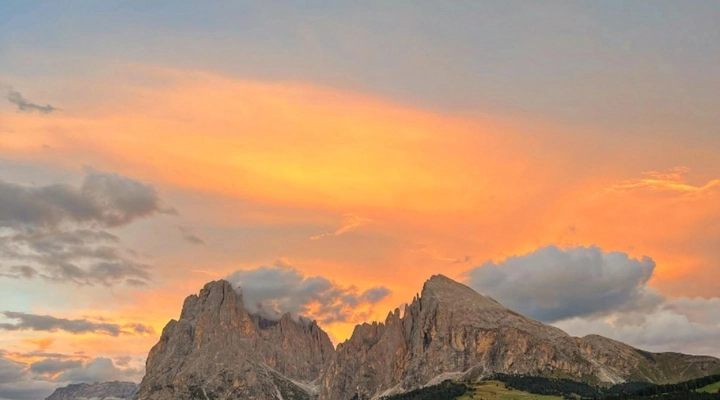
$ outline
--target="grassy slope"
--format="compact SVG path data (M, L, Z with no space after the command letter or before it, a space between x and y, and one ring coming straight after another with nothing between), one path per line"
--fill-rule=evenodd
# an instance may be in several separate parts
M504 383L496 381L484 381L469 385L468 386L468 392L457 399L458 400L477 400L481 399L490 400L561 400L562 397L537 395L522 391L507 389Z
M711 384L702 388L697 390L698 392L713 393L718 393L720 390L720 382L716 382L716 383Z

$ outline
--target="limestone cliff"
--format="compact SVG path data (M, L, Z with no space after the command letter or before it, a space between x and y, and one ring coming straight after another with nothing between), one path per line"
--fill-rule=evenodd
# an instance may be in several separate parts
M674 353L648 353L610 339L594 335L576 339L559 329L525 317L459 283L437 274L426 282L420 294L402 311L397 309L390 313L384 322L358 325L349 339L334 349L328 337L316 323L287 314L279 318L269 318L246 312L241 294L225 281L209 282L198 294L186 298L179 320L168 323L159 341L151 350L146 363L146 373L135 399L140 400L231 400L328 400L373 399L418 388L448 379L478 379L498 373L558 377L608 384L627 381L676 382L720 372L720 360L712 357L690 356Z
M402 318L398 309L390 313L384 323L358 325L349 340L339 345L322 383L320 400L347 400L355 396L370 399L385 395L407 391L447 379L474 379L500 373L563 377L599 383L613 383L634 380L661 382L675 381L720 372L720 360L710 357L695 357L682 355L654 354L643 352L621 343L597 336L575 338L558 329L523 316L459 283L437 274L426 282L421 294L405 307Z
M248 313L244 306L241 293L235 290L225 281L217 281L206 284L199 294L186 297L179 320L171 320L163 330L160 340L150 351L146 364L146 373L135 398L141 400L232 399L264 400L269 399L300 400L315 397L314 381L318 379L333 356L334 349L326 333L313 321L294 319L287 313L278 320L272 320Z

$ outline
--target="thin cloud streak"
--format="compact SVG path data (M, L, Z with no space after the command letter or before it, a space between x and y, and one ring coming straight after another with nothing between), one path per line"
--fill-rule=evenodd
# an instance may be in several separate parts
M48 315L39 315L20 312L5 311L1 313L7 318L16 321L15 323L0 323L0 330L13 331L42 331L51 332L62 331L74 334L79 334L94 333L112 336L125 335L154 335L154 328L137 323L125 324L122 325L104 322L96 322L86 319L71 319L59 318Z
M339 236L349 232L355 231L361 227L369 224L373 222L371 219L365 218L360 216L353 213L345 214L342 224L342 226L333 232L328 232L313 236L308 239L313 240L318 240L326 237L335 236Z
M33 112L35 111L41 114L50 114L54 112L59 111L59 109L49 104L41 105L31 102L24 98L22 94L18 91L10 90L7 95L7 100L11 103L17 106L18 111L27 112Z

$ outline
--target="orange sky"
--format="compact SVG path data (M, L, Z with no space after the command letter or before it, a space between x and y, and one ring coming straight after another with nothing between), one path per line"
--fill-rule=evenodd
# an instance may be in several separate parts
M58 114L0 113L0 154L5 160L80 173L82 166L113 172L156 184L165 202L179 210L180 217L163 217L159 223L144 222L118 231L130 248L152 255L155 283L144 289L102 288L83 289L78 300L27 304L33 312L72 319L100 315L120 325L133 322L153 326L154 335L120 335L20 332L4 335L0 342L9 358L25 362L40 360L27 352L50 351L85 357L133 357L138 368L169 318L177 318L184 297L197 291L205 281L222 278L235 270L270 265L280 258L308 276L324 276L339 285L362 291L382 283L393 293L377 305L364 304L350 311L347 321L324 325L335 342L347 339L355 324L368 319L383 319L388 311L411 299L429 275L440 272L455 278L482 262L528 253L549 243L564 246L595 245L639 257L649 254L658 264L651 284L669 295L714 296L720 288L714 279L697 280L698 275L711 273L719 258L711 244L702 246L702 238L717 237L720 206L719 162L699 172L671 162L655 163L657 152L669 152L669 159L691 159L700 150L659 145L656 149L614 148L610 140L594 134L592 127L571 126L508 115L468 113L454 115L404 106L378 97L304 83L241 80L206 72L134 67L130 71L165 83L151 88L114 81L77 81L74 98ZM165 238L179 224L192 226L207 244L181 247ZM226 233L248 231L241 236Z
M659 2L599 3L587 8L571 2L454 2L413 4L368 0L309 6L300 2L217 2L211 10L199 3L85 2L79 7L60 2L0 2L0 293L0 363L20 372L20 382L0 382L0 400L44 397L55 387L73 382L142 378L146 355L170 318L178 318L183 299L213 279L271 280L280 295L269 302L320 320L336 344L349 336L357 323L384 319L388 312L413 298L430 275L441 273L479 288L489 270L506 279L500 289L528 282L526 296L500 300L572 306L610 294L625 300L598 311L592 308L554 320L529 315L578 335L597 333L652 351L679 351L720 355L720 279L720 113L720 44L719 5L691 0L679 7ZM31 366L46 361L60 369L37 372ZM582 298L539 298L568 291ZM323 286L334 308L318 303Z

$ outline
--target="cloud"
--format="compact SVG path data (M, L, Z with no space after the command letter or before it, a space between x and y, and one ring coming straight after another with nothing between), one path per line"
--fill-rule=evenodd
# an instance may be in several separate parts
M564 249L548 246L525 255L512 257L498 263L490 262L466 272L467 283L481 293L491 296L503 304L521 313L554 325L575 336L598 334L650 351L672 351L720 356L720 298L673 298L662 295L647 285L655 269L655 264L651 258L634 259L622 252L605 252L597 247L579 247Z
M151 279L148 266L134 259L131 253L119 247L119 238L103 229L126 225L137 219L159 214L177 214L174 209L163 205L155 188L151 185L112 173L103 173L88 169L81 185L56 184L36 187L4 182L0 182L0 259L11 266L0 267L0 277L29 279L40 277L52 282L73 282L79 284L102 284L107 286L122 283L132 286L140 286L148 283Z
M134 368L128 368L122 369L115 366L112 360L108 358L98 357L78 368L72 368L65 371L55 379L58 382L69 382L73 383L84 382L89 382L87 383L119 380L125 381L129 380L136 381L142 377L142 371Z
M11 383L20 380L25 374L25 368L24 364L16 362L12 360L6 358L0 355L0 384Z
M6 273L0 272L0 277L19 278L32 279L38 276L38 271L32 267L25 265L20 266L16 266L8 267Z
M24 399L37 399L47 397L52 391L55 385L43 379L32 379L34 378L27 365L10 359L4 356L4 354L0 349L0 399Z
M132 361L132 357L128 356L119 356L121 357L116 357L114 360L115 364L122 367L126 366Z
M184 240L191 244L196 245L204 245L205 241L198 236L194 234L190 228L180 226L178 227L182 235Z
M95 224L104 227L114 227L128 224L136 219L159 213L174 214L176 210L163 206L155 188L151 185L112 173L104 173L88 170L82 185L78 187L66 184L59 184L37 187L28 186L4 182L0 182L0 225L13 228L34 227L54 228L63 223Z
M679 299L668 299L659 307L647 313L634 313L620 312L601 318L573 318L555 323L554 325L573 335L582 336L589 334L600 334L649 351L664 352L671 351L687 353L720 356L720 319L717 314L719 299L693 299L681 298ZM685 309L688 302L693 303L694 310Z
M5 277L30 279L39 277L52 282L71 282L79 284L102 284L108 286L119 283L124 283L132 286L143 285L151 280L149 266L134 259L118 245L118 238L104 231L82 229L66 231L37 229L33 231L11 231L12 233L0 236L0 256L7 262L25 263L33 265L16 265L0 270L0 275Z
M46 359L41 361L34 363L30 365L30 371L37 374L45 374L54 375L58 373L69 369L81 367L83 365L82 361L78 360L66 360L50 359Z
M103 334L113 336L117 336L121 334L132 335L141 335L154 334L153 328L140 324L135 323L122 325L104 322L97 322L86 319L76 319L72 320L45 315L40 315L8 311L2 313L6 318L17 321L14 323L0 323L0 329L10 331L49 331L47 332L63 331L75 334L92 333Z
M345 233L353 231L374 221L371 220L352 213L347 213L349 214L345 214L342 224L342 226L333 232L328 232L313 236L308 239L313 240L317 240L325 237L334 236L339 236Z
M32 112L36 111L42 114L50 114L54 112L59 110L59 109L49 104L43 106L29 101L23 97L21 93L13 90L10 90L7 95L7 100L11 103L17 106L17 110L25 112Z
M379 302L388 296L392 292L388 288L384 287L376 287L367 290L361 294L361 299L370 303L375 303Z
M390 294L390 290L384 287L375 287L361 293L353 286L343 287L321 276L315 276L307 277L296 269L284 263L278 262L275 266L271 267L264 266L253 270L236 271L226 278L230 282L242 293L244 303L249 312L255 313L269 309L281 313L289 312L296 316L301 315L311 317L323 323L344 322L349 322L361 319L366 315L358 315L356 308L361 305L371 306L381 301Z
M117 380L138 382L145 371L141 368L137 368L115 365L111 359L101 357L90 359L66 355L52 355L39 361L27 363L12 360L7 353L0 350L0 399L33 399L46 398L58 387L78 383L88 383Z
M41 338L37 339L24 339L25 342L33 344L37 346L39 350L43 351L47 349L53 345L54 341L53 339L49 338Z
M655 269L655 263L651 258L634 259L622 252L603 252L599 247L580 247L564 249L550 245L525 255L511 257L499 263L489 262L466 272L467 283L479 292L490 296L512 309L546 323L574 317L601 315L620 310L641 309L651 309L663 301L662 297L646 286Z
M605 192L620 193L624 193L634 191L643 190L655 193L673 193L682 195L687 197L691 197L716 188L720 188L720 179L710 180L702 186L696 186L686 182L687 175L691 170L689 167L678 166L665 171L648 171L643 173L644 177L637 179L631 179L620 182L607 188Z

